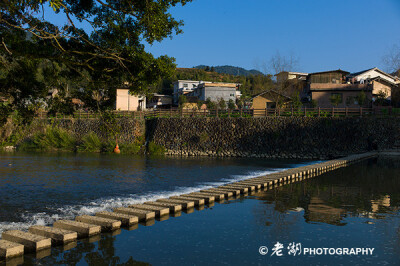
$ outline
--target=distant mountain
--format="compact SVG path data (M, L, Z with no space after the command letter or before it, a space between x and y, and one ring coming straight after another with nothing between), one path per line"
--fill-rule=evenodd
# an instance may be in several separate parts
M247 70L243 68L225 65L226 66L214 66L198 65L200 66L196 66L193 68L199 69L203 69L207 71L213 71L219 73L232 75L239 76L260 75L263 75L263 73L257 70Z

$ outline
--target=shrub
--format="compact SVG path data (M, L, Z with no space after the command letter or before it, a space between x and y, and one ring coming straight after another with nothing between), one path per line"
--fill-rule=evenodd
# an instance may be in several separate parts
M149 142L148 147L148 154L153 155L164 155L166 150L164 146L160 145L157 145L157 144L153 142Z
M85 152L100 152L102 149L102 143L98 136L94 132L90 132L90 133L86 135L82 138L82 142L78 149L78 151Z
M56 150L65 151L74 151L76 147L76 141L74 137L70 133L63 129L57 128L47 127L44 133L37 133L29 139L24 142L18 147L20 150L31 151L52 151Z

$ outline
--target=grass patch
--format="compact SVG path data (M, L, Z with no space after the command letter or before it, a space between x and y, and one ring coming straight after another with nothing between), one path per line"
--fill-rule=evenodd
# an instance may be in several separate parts
M58 128L47 127L44 133L37 133L30 138L22 143L18 148L19 150L26 151L76 151L76 139L68 131Z
M90 134L85 135L82 139L82 143L79 145L78 150L78 151L83 152L101 152L102 150L103 145L101 141L98 136L93 132L88 133Z

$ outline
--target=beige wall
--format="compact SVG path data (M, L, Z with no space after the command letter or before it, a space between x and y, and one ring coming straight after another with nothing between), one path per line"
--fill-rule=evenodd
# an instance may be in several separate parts
M312 91L312 100L316 100L317 102L317 106L323 108L327 108L336 107L341 108L348 107L352 107L356 108L360 106L358 104L354 104L354 102L350 104L347 104L347 98L349 97L353 97L353 98L357 97L360 93L360 91ZM342 95L342 102L338 106L334 106L331 102L331 98L332 93L341 93ZM369 91L364 93L366 94L368 100L372 98L371 92Z
M375 95L376 95L381 91L382 91L386 93L387 97L391 97L392 92L391 94L392 88L388 85L384 84L378 81L373 81L373 89L372 93Z
M146 108L146 102L145 97L142 96L130 95L128 89L117 89L116 98L116 110L125 111L135 111L142 110Z
M267 106L267 102L268 102L272 103L273 101L264 97L261 95L262 96L258 96L254 98L253 97L253 101L252 108L255 109L265 109Z

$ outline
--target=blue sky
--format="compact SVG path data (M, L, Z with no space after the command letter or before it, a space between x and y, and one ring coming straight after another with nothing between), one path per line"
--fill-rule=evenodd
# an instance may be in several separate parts
M257 63L268 63L271 57L278 51L282 55L295 54L299 59L297 71L312 72L336 69L340 68L352 72L358 71L377 66L383 69L382 56L395 44L400 45L400 0L261 0L195 0L183 7L179 6L171 9L173 16L184 21L183 34L174 37L153 45L148 49L156 56L166 54L175 58L179 67L192 67L200 64L211 65L230 65L243 67L248 69L255 68Z

